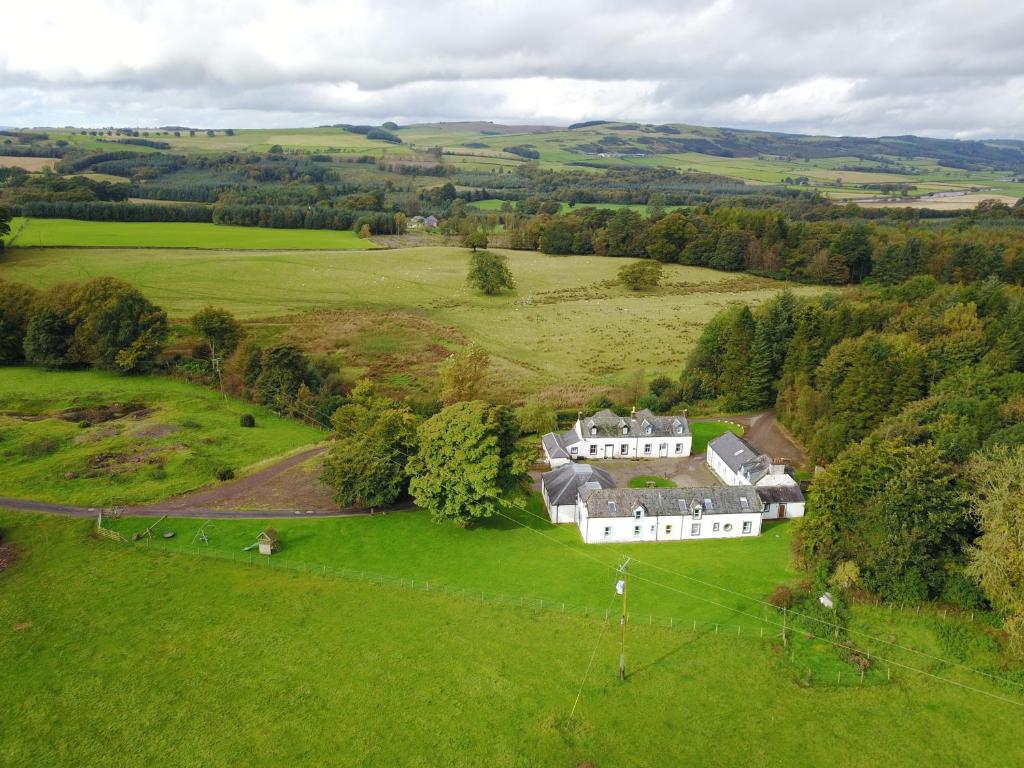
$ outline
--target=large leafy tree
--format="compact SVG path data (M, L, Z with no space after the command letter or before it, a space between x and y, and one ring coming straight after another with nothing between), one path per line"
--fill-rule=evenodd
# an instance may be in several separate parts
M662 277L663 269L661 262L650 260L641 260L625 265L618 270L619 280L631 290L638 291L650 290L658 286Z
M334 499L342 506L378 507L394 503L405 492L408 482L406 464L416 447L416 417L408 408L386 398L377 396L368 382L361 382L352 391L349 403L338 408L332 418L336 438L324 462L322 480L334 490Z
M225 360L231 355L245 336L245 331L242 325L226 310L212 306L208 306L198 312L191 318L190 323L193 332L205 340L209 346L214 359Z
M510 410L480 401L458 403L446 408L419 426L417 434L418 450L407 466L411 477L409 490L417 505L429 511L435 521L453 521L462 526L467 526L477 519L491 516L498 508L501 497L522 479L530 459L516 452L515 443L519 433L518 425Z
M968 573L975 578L993 604L1005 614L1004 627L1008 635L1010 651L1024 658L1024 445L1011 447L1002 446L989 453L976 455L970 463L969 472L973 490L973 508L979 519L982 534L970 548Z
M515 282L508 265L508 259L503 255L484 250L472 252L470 259L470 266L466 282L471 286L488 295L494 295L505 289L514 290Z
M258 373L255 377L253 386L258 400L280 410L287 410L293 403L305 380L308 368L305 357L300 349L291 345L276 345L262 351L259 360Z
M98 367L133 372L144 370L150 367L161 351L168 332L167 315L130 285L116 278L97 278L82 284L67 299L68 317L75 329L73 348L84 360Z
M446 405L451 405L457 402L475 400L481 397L486 386L490 361L489 355L480 346L470 345L449 357L441 366L440 373L442 402Z

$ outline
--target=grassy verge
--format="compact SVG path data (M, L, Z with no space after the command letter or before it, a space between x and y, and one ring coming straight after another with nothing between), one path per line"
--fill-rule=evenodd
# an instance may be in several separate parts
M167 379L123 376L96 371L48 372L30 368L7 368L0 377L0 495L87 506L156 501L217 481L217 472L228 467L238 473L250 465L321 439L323 433L250 404L225 398L214 391ZM240 428L239 417L243 412L256 415L256 428Z

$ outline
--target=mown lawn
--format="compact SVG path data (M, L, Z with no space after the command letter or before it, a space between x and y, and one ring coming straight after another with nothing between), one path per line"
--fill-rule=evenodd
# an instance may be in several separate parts
M641 475L631 478L628 484L630 488L647 488L649 483L654 487L659 488L673 488L677 485L667 478L656 476Z
M0 666L4 671L4 715L0 720L0 765L72 765L439 766L648 766L681 765L842 766L1013 765L1024 761L1019 707L923 678L898 674L891 684L840 687L796 684L790 663L767 640L631 624L627 636L627 683L617 682L618 625L580 616L497 605L478 600L153 551L88 538L89 521L0 513L0 527L18 549L19 561L0 575ZM610 579L600 582L601 594L612 594ZM579 692L575 719L568 717Z
M257 249L371 249L376 247L372 242L360 238L352 231L281 229L219 225L208 223L168 222L114 222L61 219L18 219L12 220L11 233L7 247L76 247L228 249L236 250Z
M691 453L697 454L706 452L708 443L715 438L728 431L741 436L743 432L742 427L736 424L718 421L700 421L696 422L690 421L690 428L693 439Z
M131 377L96 371L50 372L29 368L5 368L0 374L0 496L91 506L160 500L214 482L219 469L230 468L239 473L256 463L322 439L322 433L301 423L279 417L263 408L225 397L212 390L162 378ZM100 421L95 407L129 403L139 408L128 415ZM239 427L242 412L256 415L256 428ZM68 409L83 410L82 414L71 414Z

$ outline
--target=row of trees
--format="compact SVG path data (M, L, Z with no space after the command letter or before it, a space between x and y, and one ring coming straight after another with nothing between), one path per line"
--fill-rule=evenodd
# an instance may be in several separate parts
M1020 537L1007 539L1006 530L1022 530L1021 503L1011 493L1020 487L1019 462L1024 458L1024 294L993 279L961 286L944 285L921 276L899 286L850 289L844 294L804 300L785 293L756 309L732 307L708 324L678 384L658 383L661 397L672 390L686 402L714 398L721 407L754 409L774 405L784 423L808 445L813 459L829 467L814 480L799 537L801 555L824 587L840 568L857 574L858 585L888 600L911 602L936 598L970 608L990 603L1007 612L1006 629L1024 651L1024 615L1020 602L1009 598L1008 583L1022 584Z
M0 362L6 363L23 361L49 368L62 368L88 366L130 372L147 371L160 354L168 333L166 314L127 283L111 278L97 278L80 284L66 283L41 292L22 284L0 281Z
M634 257L734 271L745 270L774 277L838 285L861 282L870 277L892 285L918 274L930 274L947 282L968 282L994 276L1011 283L1024 283L1024 243L1015 228L988 226L947 228L895 227L860 221L834 220L813 222L792 220L776 210L719 207L681 211L648 217L633 209L578 208L563 215L544 213L530 217L507 213L504 218L509 248L535 249L554 255L587 254Z

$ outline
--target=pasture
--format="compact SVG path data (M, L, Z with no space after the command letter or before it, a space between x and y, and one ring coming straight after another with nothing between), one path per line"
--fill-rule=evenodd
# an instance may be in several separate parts
M238 250L281 249L368 249L376 247L372 242L360 238L352 231L288 229L218 225L210 223L163 222L115 222L62 219L15 219L12 223L12 234L6 245L12 248L70 247L226 249Z
M555 257L534 252L506 251L518 287L516 292L487 297L465 286L469 252L459 248L429 247L369 251L225 251L214 254L204 250L12 248L0 259L0 278L44 287L68 280L110 275L129 281L175 317L184 317L209 304L221 305L241 318L256 322L263 338L295 339L310 349L339 354L342 363L358 374L374 364L374 355L344 356L346 346L388 355L386 374L400 375L412 352L427 350L436 362L448 354L444 350L471 340L492 354L498 387L513 395L546 390L553 401L575 406L587 398L579 395L595 385L617 385L637 371L676 376L705 323L721 308L732 302L758 303L788 288L807 295L824 289L681 265L666 265L663 286L649 293L630 292L615 281L623 260L593 256ZM297 236L331 233L267 230ZM346 327L358 330L353 337L340 332Z
M239 474L260 462L321 440L323 433L295 421L276 416L260 406L222 397L217 391L163 378L124 376L96 371L48 372L30 368L6 368L0 378L0 496L87 506L156 501L216 482L218 471L228 468ZM254 413L257 427L246 430L238 425L242 413Z
M992 753L1008 766L1024 760L1019 734L1019 706L907 672L877 683L835 685L822 678L807 682L775 643L752 630L738 636L698 624L698 631L645 624L635 608L627 631L627 683L617 681L618 626L602 616L617 611L613 572L527 530L430 528L411 517L336 521L314 530L314 521L281 521L284 555L306 544L352 568L372 558L390 571L424 572L430 580L480 568L479 582L505 568L520 594L542 580L519 586L511 577L539 569L564 575L565 589L588 594L601 618L388 584L380 585L282 568L264 559L259 566L89 538L89 521L0 513L0 524L19 559L0 575L0 665L4 669L5 715L0 721L0 763L15 765L160 765L172 754L176 765L510 766L636 766L729 764L815 766L833 762L847 766L990 765ZM701 545L633 548L642 561L665 549L676 566L700 578L717 578L708 568L739 575L738 589L760 591L785 576L785 535L704 551ZM898 642L936 644L933 621L888 616L887 629ZM209 529L227 547L252 538L252 522ZM1014 694L974 681L969 674L937 663L931 667L943 675L1010 698ZM414 541L394 544L403 535L428 535L414 567L399 557L417 552ZM630 603L654 589L634 577ZM594 546L595 557L613 564L616 554ZM718 595L690 585L684 589L709 600ZM182 540L190 531L172 520ZM538 538L527 548L516 536ZM381 527L376 535L355 529Z

